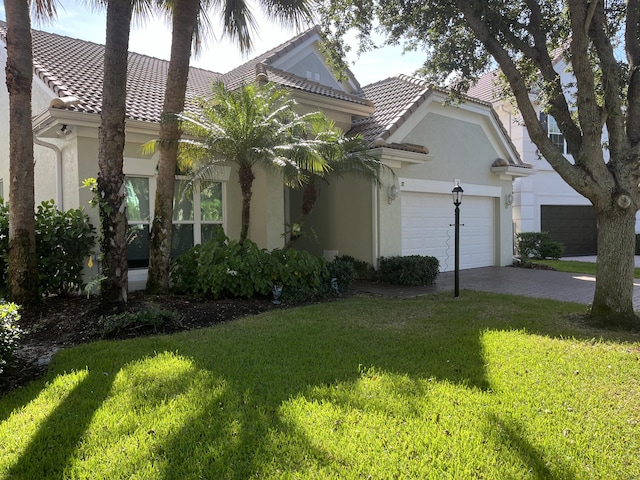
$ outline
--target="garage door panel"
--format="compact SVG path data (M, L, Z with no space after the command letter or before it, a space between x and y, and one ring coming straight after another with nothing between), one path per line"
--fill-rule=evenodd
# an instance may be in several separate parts
M402 208L402 255L428 255L438 258L441 271L453 270L455 259L455 244L454 209L450 195L407 192L401 194ZM493 198L465 196L460 219L460 267L464 269L494 265L494 237Z

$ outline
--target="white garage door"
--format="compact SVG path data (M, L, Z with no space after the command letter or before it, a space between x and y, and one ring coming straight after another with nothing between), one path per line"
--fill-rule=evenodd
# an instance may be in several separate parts
M405 192L401 193L402 216L402 255L426 255L438 258L440 265L440 271L450 271L454 269L455 257L455 243L454 208L451 195ZM488 197L464 196L460 211L460 269L467 269L494 265L494 224L493 199Z

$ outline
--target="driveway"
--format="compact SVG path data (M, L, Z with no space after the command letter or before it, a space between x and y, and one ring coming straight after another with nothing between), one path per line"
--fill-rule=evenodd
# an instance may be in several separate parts
M588 304L592 303L595 287L595 276L544 270L508 267L484 267L475 269L461 270L459 274L459 284L462 296L462 290L473 290L521 295L533 297ZM439 273L435 285L422 287L410 287L388 286L378 284L358 283L353 287L357 290L373 294L407 298L434 292L449 291L453 294L454 284L454 272ZM640 311L640 279L634 285L634 308Z

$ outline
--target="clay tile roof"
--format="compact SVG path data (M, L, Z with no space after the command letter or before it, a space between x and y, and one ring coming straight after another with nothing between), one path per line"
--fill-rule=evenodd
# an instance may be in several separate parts
M478 81L474 85L470 87L467 93L468 96L476 98L483 101L491 103L500 97L500 88L497 84L499 74L499 70L493 70L479 77Z
M432 91L424 81L404 75L399 75L362 87L366 97L375 104L375 110L372 115L360 121L354 123L350 133L363 135L372 146L377 139L385 140L404 123L407 118L426 100Z
M99 44L41 31L33 30L34 74L48 86L58 97L75 96L80 101L70 108L74 110L91 113L100 113L102 100L102 85L104 46ZM147 121L159 121L162 108L168 65L167 61L135 53L129 53L127 105L127 118ZM209 94L211 83L219 79L219 74L196 68L190 68L187 92L187 109L194 106L193 99ZM6 22L0 22L0 37L6 41Z

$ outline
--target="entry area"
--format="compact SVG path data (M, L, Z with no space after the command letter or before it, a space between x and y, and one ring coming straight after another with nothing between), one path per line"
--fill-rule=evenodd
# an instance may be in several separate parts
M441 272L454 270L455 255L454 220L454 208L451 195L409 192L403 192L401 197L402 217L402 256L414 255L433 256L439 260ZM460 269L468 269L494 265L494 234L495 230L494 207L494 198L465 195L460 210Z

